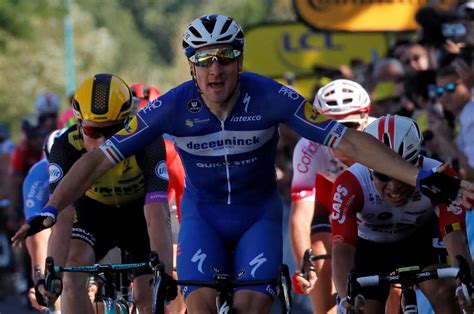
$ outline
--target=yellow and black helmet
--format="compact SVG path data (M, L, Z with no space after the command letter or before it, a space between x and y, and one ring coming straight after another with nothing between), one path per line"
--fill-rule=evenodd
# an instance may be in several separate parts
M72 105L75 115L78 120L85 120L97 122L116 121L124 120L130 116L133 102L131 92L125 81L118 76L113 74L104 73L97 74L90 78L84 80L75 92L74 97L72 101Z

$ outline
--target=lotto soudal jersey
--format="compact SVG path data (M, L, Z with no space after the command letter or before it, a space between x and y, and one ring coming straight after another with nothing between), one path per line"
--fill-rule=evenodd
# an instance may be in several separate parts
M439 216L440 232L442 237L454 230L465 230L465 208L457 203L449 206L442 204L434 204L417 189L409 198L406 204L398 207L394 207L385 201L382 194L378 192L368 168L359 164L355 164L339 175L334 183L332 194L332 208L331 219L333 243L349 243L355 245L358 236L369 241L380 242L395 242L405 239L411 235L428 221L434 212ZM439 166L441 163L435 160L427 158L422 158L422 168L426 170ZM455 171L451 170L450 175L455 175Z
M101 148L108 158L115 163L120 161L135 153L162 133L166 133L172 136L182 160L186 172L185 185L185 194L203 203L252 204L264 200L265 196L274 195L276 188L275 163L276 147L279 136L278 127L279 123L285 123L301 135L316 142L333 147L337 145L345 130L344 126L323 116L316 115L312 109L312 105L292 89L284 86L272 80L253 73L241 73L239 94L237 102L226 119L222 121L211 113L202 99L193 81L185 82L149 104L130 122L128 126L105 143Z

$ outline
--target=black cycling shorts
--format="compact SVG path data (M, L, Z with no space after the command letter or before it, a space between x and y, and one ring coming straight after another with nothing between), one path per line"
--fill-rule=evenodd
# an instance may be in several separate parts
M93 249L95 253L95 258L97 262L104 257L108 251L116 246L125 251L128 260L123 263L133 263L148 262L150 249L146 221L144 215L144 206L143 199L130 202L120 207L108 206L87 197L83 197L75 203L76 211L72 234L72 239L76 239L81 240L89 244ZM141 271L135 275L144 274Z
M420 270L430 265L437 264L446 264L447 251L444 247L440 247L438 224L437 216L428 222L411 236L401 241L393 243L378 243L366 240L358 237L355 258L355 274L359 276L381 274L385 275L397 268L412 266L420 266ZM361 293L366 299L374 299L379 301L385 303L389 293L390 286L388 285L373 287L363 287Z
M316 208L314 212L313 218L311 224L311 235L321 232L331 232L331 226L329 218L330 213L329 212L329 211L324 208Z

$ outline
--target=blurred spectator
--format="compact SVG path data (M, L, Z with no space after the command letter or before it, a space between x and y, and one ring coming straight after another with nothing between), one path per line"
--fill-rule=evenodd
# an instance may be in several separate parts
M0 122L0 202L8 198L8 169L10 158L10 156L14 149L14 145L10 138L8 127L4 124Z
M29 170L42 156L42 148L44 140L48 132L40 122L40 118L36 115L30 115L23 118L22 125L23 137L20 143L15 148L11 156L9 169L10 175L9 187L10 189L10 200L16 215L19 215L22 209L22 197L21 193L23 180Z
M74 98L74 93L72 93L68 98L68 107L60 114L58 123L58 127L59 129L72 126L73 125L77 123L72 106L73 96Z
M59 111L61 107L61 101L59 96L51 92L46 92L37 96L35 100L35 105L36 111L39 117L40 122L44 127L48 134L49 133L57 129L58 125L58 117Z
M404 66L405 71L408 73L412 73L418 71L425 71L433 67L431 64L428 49L418 43L410 43L401 47L400 55L399 56L400 60Z
M454 114L459 125L459 131L457 135L456 144L454 144L448 134L439 134L444 136L444 148L450 155L454 163L459 162L460 174L465 178L474 179L474 137L471 135L474 134L474 102L472 99L471 88L464 83L455 67L451 66L447 66L439 70L436 77L436 93L439 100L445 109Z

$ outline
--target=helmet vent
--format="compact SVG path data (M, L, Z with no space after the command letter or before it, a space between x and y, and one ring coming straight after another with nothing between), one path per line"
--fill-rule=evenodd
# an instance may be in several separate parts
M91 112L95 114L106 114L108 111L108 103L110 86L111 76L101 76L97 75L95 78L95 81L93 85L91 101Z
M389 147L392 147L391 144L390 138L388 134L386 133L384 133L383 138L383 143Z
M227 19L222 28L222 32L221 30L222 33L226 33L230 26L232 22L232 20L231 19Z
M196 37L201 37L200 33L197 31L195 27L189 27L189 31Z
M401 156L403 156L404 152L404 148L403 145L404 147L403 143L402 146L401 144L398 150L398 154ZM407 156L404 158L408 160L408 156Z
M233 35L227 35L229 36L222 37L218 40L221 41L225 41L223 42L230 40L232 36Z
M343 99L343 104L347 104L352 102L354 100L351 98L347 98L349 99Z

